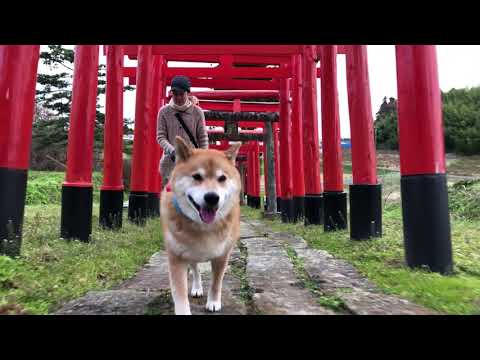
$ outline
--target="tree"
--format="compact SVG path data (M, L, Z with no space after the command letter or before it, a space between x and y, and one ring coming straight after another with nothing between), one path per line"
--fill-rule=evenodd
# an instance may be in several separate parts
M476 87L469 89L453 89L446 93L442 93L443 109L443 115L445 127L445 144L447 151L452 151L467 155L480 154L480 87Z
M375 135L377 147L381 149L385 149L398 150L399 147L398 142L398 126L397 103L396 99L391 96L388 103L385 96L379 110L376 115L375 126Z
M40 57L43 64L48 66L53 74L38 74L37 81L38 86L36 94L36 110L32 133L32 168L38 168L39 162L45 166L45 160L40 161L49 155L61 162L65 162L72 96L74 51L61 45L48 45L48 51L41 52ZM105 117L98 104L98 96L105 93L106 80L105 65L101 64L98 71L97 108L96 112L94 142L95 158L98 158L103 146L103 132ZM131 86L126 86L125 91L133 90Z
M480 154L480 87L460 89L451 89L450 91L441 93L442 99L442 109L444 129L445 147L447 152L454 152L467 155ZM394 98L390 98L388 103L385 97L376 116L375 125L375 130L377 147L385 149L398 149L398 126L397 103Z

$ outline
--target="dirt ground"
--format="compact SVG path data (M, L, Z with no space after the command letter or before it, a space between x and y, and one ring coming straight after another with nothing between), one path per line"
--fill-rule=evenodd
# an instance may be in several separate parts
M394 171L393 173L379 174L378 178L382 186L382 191L383 197L385 202L396 201L400 201L400 160L398 151L377 150L377 168ZM455 182L472 178L480 178L480 155L468 156L463 156L455 154L446 154L447 170L449 177L448 181L450 185ZM343 150L343 160L345 165L351 165L351 154L350 149ZM346 191L348 191L348 187L352 180L352 174L347 172L344 175L344 180ZM264 194L264 179L261 175L261 194Z
M446 154L447 169L447 173L451 175L480 177L480 155L467 156L463 156L455 154ZM382 150L377 150L377 164L378 168L381 168L400 171L400 160L398 151ZM346 163L351 163L351 153L349 149L343 153L344 161Z

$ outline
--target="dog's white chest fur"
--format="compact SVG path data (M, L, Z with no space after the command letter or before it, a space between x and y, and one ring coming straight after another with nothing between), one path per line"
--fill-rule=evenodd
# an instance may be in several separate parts
M224 255L227 250L231 242L231 236L220 236L217 234L212 234L207 238L205 238L200 241L193 241L188 244L184 244L176 240L174 235L169 230L165 235L165 242L168 249L178 256L188 261L195 262L206 262Z

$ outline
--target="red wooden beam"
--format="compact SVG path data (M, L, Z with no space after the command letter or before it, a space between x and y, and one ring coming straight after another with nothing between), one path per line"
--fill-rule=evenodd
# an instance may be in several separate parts
M224 54L241 55L281 55L286 56L301 53L301 45L285 45L280 45L153 45L153 54L158 55L166 55L168 60L168 55L220 55ZM137 45L125 45L124 49L126 54L135 54L137 51Z
M212 88L216 90L278 90L278 79L244 79L232 78L228 79L204 78L191 78L191 87L201 87ZM169 76L166 79L167 84L170 84L173 78Z
M241 103L241 112L279 112L279 103L255 103L253 102L249 103L243 102L245 103ZM206 101L200 100L199 106L204 110L234 112L233 107L234 103L225 101Z
M191 77L193 81L196 77L199 82L202 80L212 80L210 79L199 79L202 78L213 78L217 80L229 82L229 79L240 81L268 81L266 80L238 80L234 78L255 78L257 77L261 79L270 78L285 78L283 74L288 74L290 78L291 73L285 70L276 68L250 68L246 69L238 68L234 70L240 72L237 74L230 74L226 75L214 68L166 68L167 80L167 84L175 75L183 75ZM131 81L135 79L136 75L136 67L123 67L123 73L125 77L129 77ZM317 68L317 77L320 78L320 68ZM191 85L195 87L204 87L202 86ZM281 74L277 76L274 74ZM277 88L273 90L278 90L278 86ZM216 73L212 70L216 70ZM134 86L134 83L130 84ZM276 72L270 71L275 70Z
M263 135L263 132L256 131L252 130L241 130L240 129L239 134L258 134ZM221 130L207 130L207 133L210 134L222 134L225 132Z
M241 128L264 128L264 123L262 122L238 122L238 127ZM214 120L210 120L207 116L206 121L206 125L209 126L217 126L224 127L225 123L224 121L216 119Z
M290 56L276 56L254 55L233 55L233 64L256 64L273 65L288 64L290 61Z
M256 98L269 99L279 99L279 92L274 90L270 91L262 91L250 90L238 91L232 90L234 91L223 90L225 91L206 91L192 92L191 95L195 96L201 100L223 100L246 99L252 99Z
M205 88L209 88L221 90L278 90L278 80L242 80L234 79L230 80L224 79L205 79L191 78L191 86L194 87ZM136 76L132 77L129 77L129 85L136 85ZM166 81L167 86L171 83L171 78L167 78Z
M233 55L233 63L236 64L279 65L283 63L287 63L291 60L289 56L282 56L254 55ZM165 57L167 61L184 62L215 63L220 62L221 55L167 55ZM137 60L137 54L133 48L135 45L131 46L124 46L128 53L128 58L132 60Z
M238 154L241 155L245 155L254 148L250 144L244 143L246 144L242 144L239 150ZM209 145L209 149L212 149L222 151L227 150L230 146L231 145L224 143L226 144L215 145L217 144L211 144ZM260 145L260 148L262 152L263 146Z
M227 78L286 78L291 77L291 70L284 68L247 67L234 67L219 65L221 66L210 68L177 67L171 67L166 69L166 77L173 77L177 75L183 75L191 78L200 77L208 77L222 79Z
M123 76L126 77L136 77L136 67L123 67Z

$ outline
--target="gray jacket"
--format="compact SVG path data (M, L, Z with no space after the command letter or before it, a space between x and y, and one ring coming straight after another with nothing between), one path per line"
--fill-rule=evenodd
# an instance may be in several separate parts
M184 112L180 112L165 104L159 111L157 121L157 141L163 150L163 155L160 161L159 167L160 173L164 178L168 178L174 166L174 164L170 157L175 145L175 137L180 136L189 144L194 147L187 134L174 114L179 112L184 122L195 139L199 147L204 149L208 148L208 137L204 114L200 107L193 105Z

